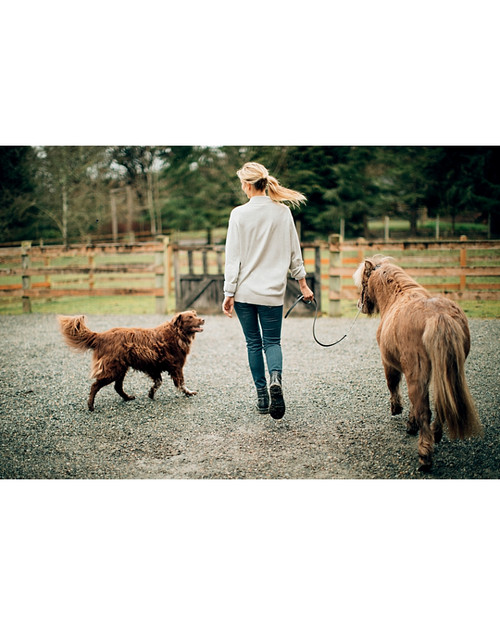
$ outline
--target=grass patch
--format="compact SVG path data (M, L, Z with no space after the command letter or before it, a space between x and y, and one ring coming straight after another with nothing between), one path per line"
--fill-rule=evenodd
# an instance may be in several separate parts
M500 301L462 301L458 303L469 318L480 318L485 319L500 318Z
M102 296L86 297L69 297L54 299L31 299L32 313L51 314L66 314L70 315L83 314L152 314L156 312L155 296L131 296L125 295L118 297L106 297ZM1 298L0 303L0 314L22 314L22 303L20 298Z
M465 313L469 318L489 319L496 319L500 318L500 301L465 301L457 301L458 305L463 309ZM341 300L341 309L342 317L349 318L353 318L357 312L357 304L355 300ZM327 309L322 305L323 313L324 315ZM328 304L326 303L326 308Z
M125 295L117 297L96 296L92 297L70 297L54 299L32 299L32 312L43 314L67 314L71 315L80 314L96 315L109 314L156 314L156 304L154 296L133 296ZM481 318L485 319L500 318L500 301L462 301L458 303L469 318ZM13 315L22 314L22 302L20 298L7 298L0 298L0 315ZM342 317L352 318L357 314L356 300L342 300L341 305ZM328 305L328 300L323 298L322 313L327 315ZM169 304L169 311L175 311L175 300L172 294Z

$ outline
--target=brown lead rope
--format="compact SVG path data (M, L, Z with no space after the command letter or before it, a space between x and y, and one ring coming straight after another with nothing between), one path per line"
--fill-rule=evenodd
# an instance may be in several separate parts
M304 303L308 304L313 304L315 308L315 314L313 324L313 337L317 344L323 347L331 347L339 343L346 338L358 317L361 311L360 307L353 321L346 334L336 341L332 343L328 344L323 343L318 340L316 336L315 328L318 315L318 307L317 302L314 297L313 300L309 302L304 301ZM289 309L286 313L284 318L286 319L298 303L305 297L301 294L294 303Z

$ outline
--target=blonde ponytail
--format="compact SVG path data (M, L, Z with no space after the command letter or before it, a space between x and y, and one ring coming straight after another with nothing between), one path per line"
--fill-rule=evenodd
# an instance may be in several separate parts
M303 194L287 188L280 185L277 179L269 174L268 170L263 166L258 163L250 162L244 165L237 173L241 182L245 182L254 185L257 190L260 191L267 189L270 199L276 202L290 202L294 207L298 207L301 202L305 202L306 198Z
M301 202L306 202L306 197L302 194L293 190L281 186L276 178L270 176L268 177L267 186L268 194L271 199L276 202L289 201L294 207L298 207Z

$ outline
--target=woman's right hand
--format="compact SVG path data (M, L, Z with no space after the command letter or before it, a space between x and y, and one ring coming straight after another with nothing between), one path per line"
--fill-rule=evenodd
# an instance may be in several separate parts
M314 294L312 290L308 286L305 278L299 280L299 284L302 295L305 302L309 302L313 300L314 298Z

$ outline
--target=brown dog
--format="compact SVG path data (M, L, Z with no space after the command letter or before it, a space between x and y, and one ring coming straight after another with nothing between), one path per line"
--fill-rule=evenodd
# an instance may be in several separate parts
M197 332L203 331L204 320L198 317L195 311L187 311L176 314L172 319L153 329L131 328L115 328L100 333L91 331L86 325L84 316L57 316L65 342L71 347L79 351L94 350L91 375L96 380L92 385L88 401L88 409L93 411L95 394L103 387L115 381L115 390L126 401L136 399L123 391L123 380L129 368L144 372L153 379L154 383L149 392L149 397L153 400L155 393L162 383L162 372L167 371L172 378L175 386L189 396L197 393L188 389L184 383L183 368L193 340Z

